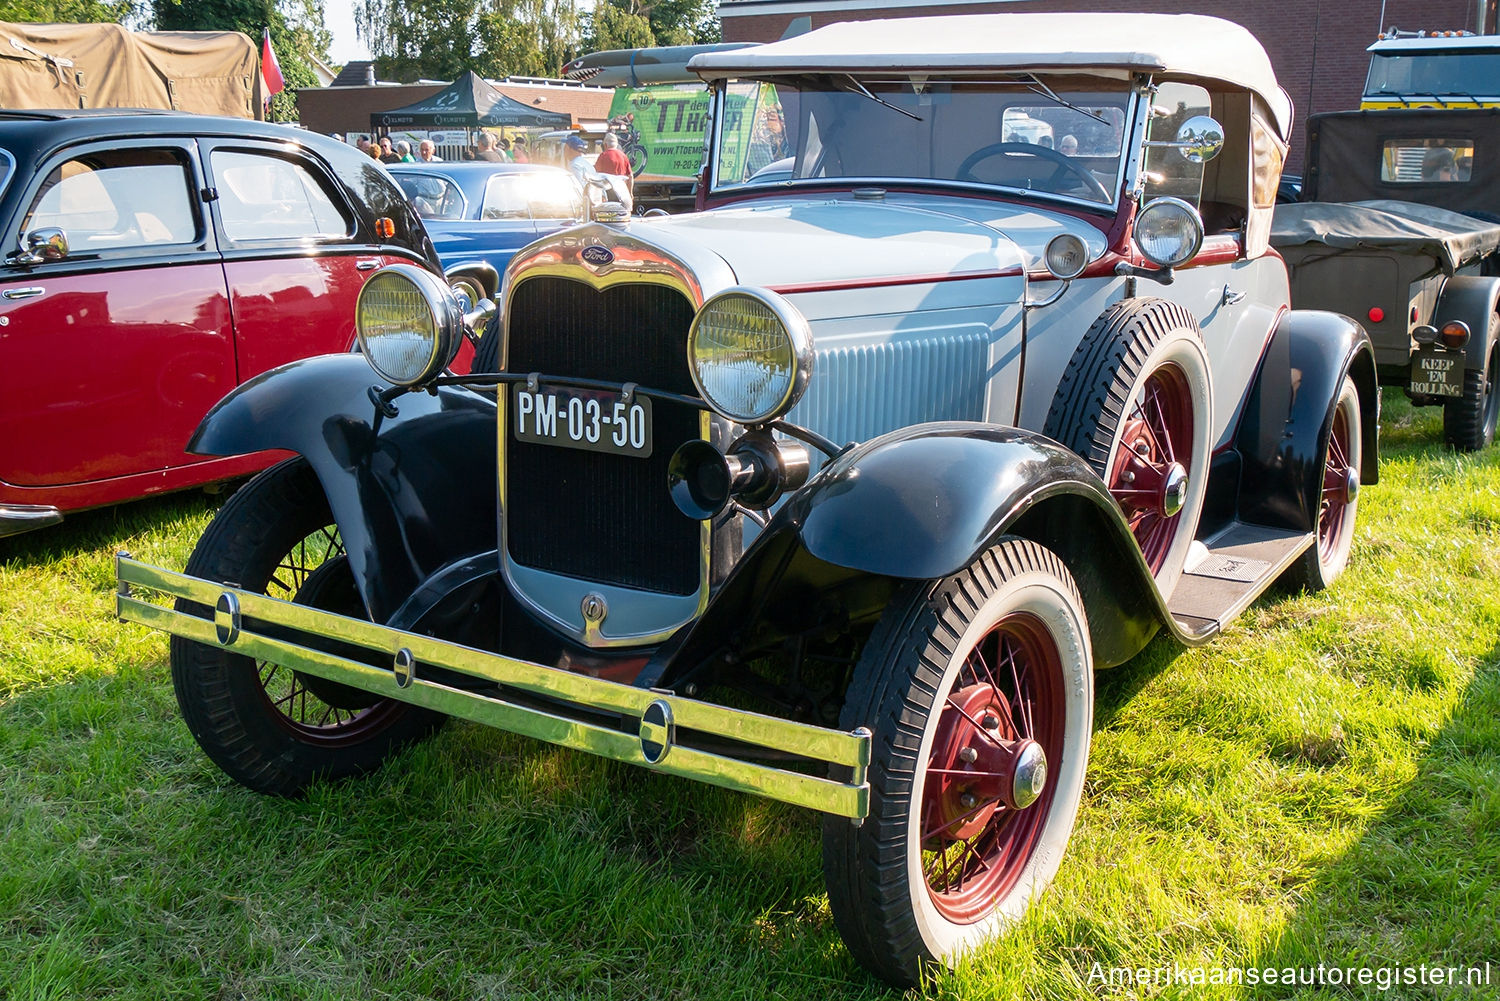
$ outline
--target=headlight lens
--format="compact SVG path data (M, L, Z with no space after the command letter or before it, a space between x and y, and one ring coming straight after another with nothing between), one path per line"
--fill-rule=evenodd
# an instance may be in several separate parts
M1045 252L1045 266L1051 274L1060 279L1073 279L1083 272L1088 262L1087 248L1083 240L1075 234L1063 233L1054 237L1048 242Z
M1198 252L1203 240L1203 224L1197 211L1191 204L1178 198L1161 197L1153 200L1142 209L1136 218L1134 232L1136 242L1146 259L1159 267L1176 267L1187 262Z
M708 299L693 320L688 336L688 353L692 377L701 395L715 410L740 424L760 425L782 416L797 403L811 374L812 340L805 318L782 297L767 290L735 287Z
M359 294L356 312L356 326L360 347L370 364L381 377L395 385L412 386L437 376L452 360L462 335L462 313L458 300L443 280L415 266L400 264L381 269L368 280Z

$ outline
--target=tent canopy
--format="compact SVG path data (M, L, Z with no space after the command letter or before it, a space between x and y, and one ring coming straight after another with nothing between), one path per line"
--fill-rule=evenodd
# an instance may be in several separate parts
M414 104L388 111L371 113L371 123L374 128L533 127L566 127L572 124L571 116L530 107L503 94L474 72L468 71L443 90Z

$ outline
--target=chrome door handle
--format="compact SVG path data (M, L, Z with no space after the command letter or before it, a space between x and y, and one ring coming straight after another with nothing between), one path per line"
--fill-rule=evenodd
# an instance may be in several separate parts
M1225 284L1221 298L1221 305L1235 305L1244 299L1247 293L1243 291L1233 291L1230 286Z
M360 259L356 265L357 270L364 271L374 270L380 266L380 261L377 259L368 259Z
M36 297L44 294L45 289L43 287L36 286L5 290L1 295L8 300L18 300Z

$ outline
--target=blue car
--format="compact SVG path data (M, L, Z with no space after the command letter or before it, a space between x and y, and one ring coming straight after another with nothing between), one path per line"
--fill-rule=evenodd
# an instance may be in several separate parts
M389 169L425 224L450 282L471 301L496 295L500 276L514 253L534 240L588 218L588 203L581 184L570 172L553 166L486 162L423 162L390 165Z

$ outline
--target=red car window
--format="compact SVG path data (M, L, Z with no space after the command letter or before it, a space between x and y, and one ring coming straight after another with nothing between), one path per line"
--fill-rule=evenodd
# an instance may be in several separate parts
M295 239L340 239L348 236L352 229L350 221L311 173L301 165L276 156L218 149L211 154L212 169L219 194L220 217L226 236L235 242Z
M198 228L191 201L188 168L178 151L159 149L128 149L112 151L95 151L66 162L51 172L23 222L23 232L53 227L63 229L74 253L189 242L197 238Z

